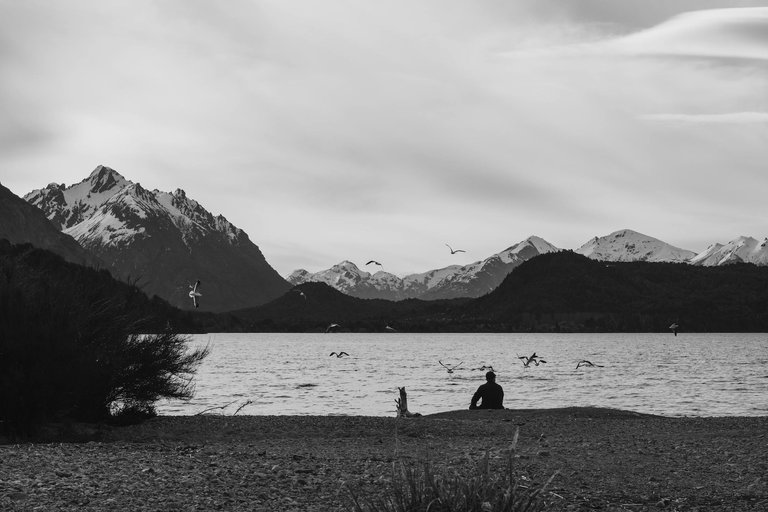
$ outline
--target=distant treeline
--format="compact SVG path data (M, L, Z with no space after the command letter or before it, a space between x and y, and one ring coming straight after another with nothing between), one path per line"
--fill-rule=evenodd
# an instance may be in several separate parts
M368 332L384 332L386 326L409 332L668 332L672 323L680 324L680 331L711 332L768 332L768 267L759 267L752 264L736 264L718 267L700 267L687 264L634 262L619 263L595 261L569 250L535 257L513 270L496 290L480 298L436 301L411 300L395 302L351 298L321 283L307 283L267 305L234 313L250 331L320 331L330 322L342 323L342 330Z
M148 298L136 287L112 279L109 273L67 263L54 254L26 245L15 246L0 240L0 269L53 283L66 283L74 292L100 286L125 301L126 307L146 320L147 329L156 330L170 327L179 332L323 332L330 323L338 323L342 332L386 332L392 330L403 332L668 332L672 323L679 324L681 332L768 332L768 268L745 263L716 267L702 267L679 263L620 263L596 261L570 251L564 251L537 256L514 269L497 289L480 298L429 301L412 299L397 302L380 299L359 299L344 294L323 283L306 283L295 287L279 298L263 306L220 314L181 311L156 297Z

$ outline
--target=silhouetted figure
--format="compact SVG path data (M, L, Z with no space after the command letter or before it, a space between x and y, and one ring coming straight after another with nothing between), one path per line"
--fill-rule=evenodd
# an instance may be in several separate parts
M503 388L495 382L496 376L494 372L490 371L485 374L487 382L479 387L473 396L469 408L470 410L481 409L503 409L503 396L504 398ZM481 402L479 406L476 404L480 400Z

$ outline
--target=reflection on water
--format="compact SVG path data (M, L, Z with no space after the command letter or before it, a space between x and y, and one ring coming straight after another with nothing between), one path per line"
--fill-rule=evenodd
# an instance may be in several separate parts
M355 334L343 333L313 334L255 333L251 334L216 334L193 336L193 344L209 345L212 351L197 372L195 397L189 402L162 402L157 409L162 414L195 414L209 408L230 405L217 411L229 415L248 400L252 400L239 414L266 415L320 415L335 414L393 416L399 386L407 387L409 410L424 414L467 408L473 391L484 382L485 366L492 365L505 392L506 408L542 408L576 406L601 406L669 416L768 416L768 334L593 334ZM535 352L548 362L525 369L518 357ZM575 367L582 358L604 367ZM450 365L462 364L450 374L437 361ZM329 357L330 352L345 350L350 357Z

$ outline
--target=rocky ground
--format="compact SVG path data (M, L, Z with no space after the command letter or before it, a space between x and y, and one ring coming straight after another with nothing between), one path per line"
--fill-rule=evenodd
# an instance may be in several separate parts
M47 431L45 442L0 443L0 511L94 510L172 511L177 510L320 511L351 510L350 490L364 496L386 495L395 467L401 463L418 467L427 460L437 474L465 474L474 471L487 450L493 471L501 471L511 456L518 483L534 489L555 475L544 495L549 510L587 510L768 511L768 418L665 418L612 410L576 408L549 410L458 411L408 419L342 416L219 416L161 417L130 427L58 426ZM517 430L520 438L514 450L510 451Z

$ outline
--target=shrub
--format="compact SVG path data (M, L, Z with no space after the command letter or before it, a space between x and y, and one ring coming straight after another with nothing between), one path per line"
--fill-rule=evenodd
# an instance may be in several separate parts
M159 321L145 312L150 300L136 287L115 281L108 273L65 262L54 254L25 245L12 246L0 245L0 430L11 435L29 435L42 423L61 420L98 421L109 419L114 411L135 417L140 410L145 415L154 414L153 403L161 398L189 398L192 394L191 377L197 366L207 354L207 349L187 350L188 337L175 333L143 334Z

